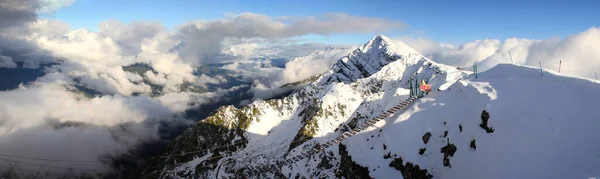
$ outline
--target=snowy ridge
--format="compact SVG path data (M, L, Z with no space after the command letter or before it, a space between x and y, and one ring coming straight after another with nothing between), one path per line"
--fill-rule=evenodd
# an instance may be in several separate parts
M512 65L499 65L481 74L475 79L466 72L431 61L402 44L391 43L383 36L378 36L340 60L327 72L300 90L282 99L264 101L258 100L243 108L223 107L212 116L202 121L176 139L169 149L168 154L177 154L189 151L207 149L203 153L167 160L148 173L165 178L207 178L240 176L246 168L263 165L275 160L289 159L299 155L320 143L327 143L345 131L355 128L396 105L409 96L408 81L427 79L434 89L431 94L406 109L400 114L395 114L378 122L324 151L299 160L294 164L263 173L262 177L272 178L276 177L337 178L341 177L380 178L420 177L455 178L573 178L568 173L555 168L560 166L576 173L576 177L600 176L600 172L595 166L600 166L597 157L600 145L589 145L589 141L593 141L593 126L598 126L600 114L596 113L592 104L600 99L600 84L596 81L576 79L549 72L540 77L538 69ZM231 147L214 149L223 144ZM515 160L524 164L514 165ZM563 156L576 156L569 159Z
M483 73L476 79L472 78L461 80L450 87L450 90L431 94L403 113L390 118L389 125L383 126L382 132L373 131L362 136L357 136L346 141L350 153L360 165L375 168L387 163L381 160L374 160L373 156L390 154L402 157L406 161L419 166L437 178L588 178L600 175L600 161L597 157L600 145L596 144L589 145L589 141L593 141L594 126L600 125L600 114L592 110L594 105L587 105L599 99L600 82L595 81L571 78L552 73L540 74L539 69L529 67L510 65L499 65ZM389 178L399 175L396 169L382 166L375 171L370 172L370 176L376 178ZM457 147L452 156L448 156L449 165L444 167L444 154L439 151L447 146ZM427 132L431 132L431 139L425 144L422 138ZM482 127L484 115L483 109L487 115L487 130ZM374 134L380 135L365 144L364 140ZM568 92L577 88L578 93ZM421 149L425 149L422 155L418 154ZM383 149L381 145L386 145L388 149ZM401 136L397 131L403 131Z

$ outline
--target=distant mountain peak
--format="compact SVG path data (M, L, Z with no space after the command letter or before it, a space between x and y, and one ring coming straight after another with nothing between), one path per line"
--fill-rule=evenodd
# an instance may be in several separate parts
M374 37L369 41L359 48L362 52L366 52L370 50L376 49L380 49L386 52L391 55L394 54L402 55L415 54L421 54L414 50L414 49L403 42L399 40L393 40L383 35L379 34Z
M412 48L400 41L393 40L383 35L377 35L354 51L347 56L342 58L335 63L331 69L332 76L328 81L351 82L361 78L367 77L375 73L387 65L398 60L402 60L408 64L413 64L421 60L429 61L429 60Z

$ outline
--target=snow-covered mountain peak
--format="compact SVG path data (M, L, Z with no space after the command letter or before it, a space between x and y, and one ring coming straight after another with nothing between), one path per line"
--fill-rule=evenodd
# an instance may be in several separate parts
M324 83L335 82L351 83L361 79L366 78L382 71L380 75L388 76L379 79L395 79L401 82L406 82L412 79L423 79L425 78L432 79L436 78L441 79L436 87L440 87L448 82L452 82L461 76L463 76L467 73L458 71L456 68L449 66L436 63L428 59L409 46L399 41L394 41L382 35L377 35L369 41L346 56L337 61L332 67L330 71L323 76L326 81L322 81L319 85L324 85ZM446 76L449 74L456 74L456 76L449 78Z
M400 41L396 40L392 40L385 36L380 34L374 37L369 41L363 45L359 48L363 53L367 53L370 51L376 52L378 51L382 51L391 54L405 55L412 54L420 54L415 50L411 47Z

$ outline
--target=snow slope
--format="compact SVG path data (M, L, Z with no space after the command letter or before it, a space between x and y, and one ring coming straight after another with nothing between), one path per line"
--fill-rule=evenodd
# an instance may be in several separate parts
M370 168L382 167L369 173L373 178L396 178L401 172L387 166L391 159L385 160L380 157L389 152L426 169L436 178L587 178L600 176L600 143L597 143L597 128L600 124L600 112L595 105L600 98L600 82L563 76L550 72L541 77L539 69L505 64L501 64L479 75L479 79L466 78L453 85L446 91L435 92L423 98L405 112L386 119L385 124L381 126L382 132L374 131L348 139L344 143L357 163ZM457 147L456 153L450 159L451 168L443 166L441 148L446 145L448 140ZM495 130L489 134L480 126L483 109L489 113L488 125ZM433 135L425 145L421 137L427 132ZM418 154L419 148L427 148L423 156ZM475 140L476 150L470 147L471 140ZM379 135L368 142L364 141L372 135ZM382 145L387 145L387 150L382 149ZM447 137L443 137L445 131L448 131ZM458 127L462 125L462 133Z
M547 71L542 77L537 69L522 66L500 65L480 74L476 80L467 72L431 61L404 44L392 42L384 36L379 35L336 62L329 71L319 76L317 80L287 97L266 101L258 100L241 109L230 106L220 108L216 113L189 129L172 143L165 155L174 156L145 171L146 177L177 178L214 178L218 176L238 176L249 167L256 166L269 161L286 159L295 156L319 143L329 141L343 131L376 116L407 98L409 94L408 83L411 79L428 79L434 90L428 95L406 109L343 141L340 146L331 147L324 152L277 170L265 172L255 178L292 177L319 178L359 177L388 178L411 178L429 175L438 178L563 178L599 176L600 145L594 144L592 127L597 126L600 114L594 111L592 102L600 100L598 82L562 76ZM481 127L483 109L489 114L489 121ZM432 134L426 145L422 136L428 132ZM476 149L470 147L474 138Z

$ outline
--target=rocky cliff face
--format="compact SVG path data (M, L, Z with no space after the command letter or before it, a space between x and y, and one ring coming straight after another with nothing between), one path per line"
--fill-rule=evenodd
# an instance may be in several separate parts
M218 176L236 176L249 166L259 165L263 162L297 155L318 143L322 143L336 137L342 131L355 126L395 105L409 96L409 81L416 79L427 79L434 89L445 90L449 85L468 74L454 68L433 62L402 43L394 42L381 35L375 37L359 48L337 61L329 71L316 77L315 81L286 97L272 100L257 100L245 107L238 109L232 106L222 107L209 117L199 122L173 141L165 155L171 156L160 160L144 174L149 177L174 178L214 178ZM369 172L373 169L359 165L354 157L350 156L346 147L331 147L327 152L314 155L293 165L263 173L263 177L285 177L328 178L344 176L369 176Z

